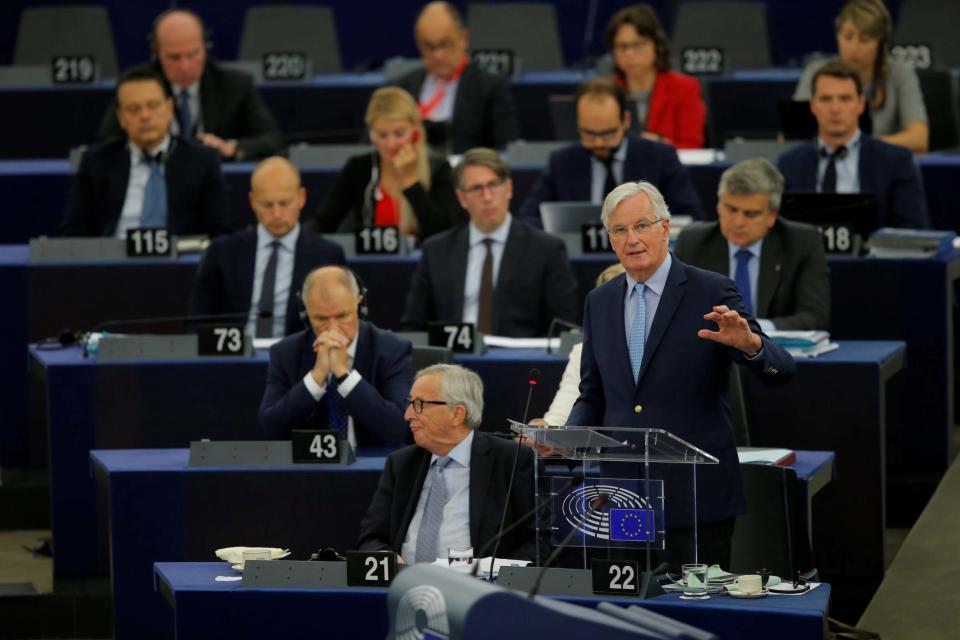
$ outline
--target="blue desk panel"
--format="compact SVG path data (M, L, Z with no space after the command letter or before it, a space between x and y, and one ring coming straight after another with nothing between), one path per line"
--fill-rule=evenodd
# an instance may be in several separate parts
M280 637L292 639L326 637L384 638L388 632L387 589L348 590L256 589L242 588L238 582L215 582L215 576L235 574L225 563L156 563L155 568L157 587L170 601L167 609L173 608L164 625L165 630L175 630L177 640ZM752 600L739 600L725 596L694 602L680 600L678 595L665 595L647 600L620 598L561 598L566 602L591 607L606 601L626 606L635 604L715 633L725 639L782 638L786 640L821 640L824 636L831 592L829 584L824 584L800 596L773 596Z
M253 359L99 364L94 360L84 360L76 349L52 352L32 352L33 359L46 388L57 392L48 394L47 413L51 467L52 529L58 545L53 567L56 577L80 577L107 574L105 537L98 537L95 510L95 485L89 469L89 452L94 449L183 447L196 439L255 439L255 418L266 374L266 354L260 353ZM889 370L896 371L902 363L902 343L846 343L841 349L814 360L800 362L800 395L781 397L773 410L773 424L787 424L808 435L803 446L775 437L772 445L811 450L837 451L840 469L846 468L850 447L842 441L851 428L848 422L853 415L860 435L870 446L860 475L841 475L840 496L857 502L864 526L876 531L876 545L869 535L859 535L855 545L873 558L870 563L882 565L882 509L883 471L881 439L884 429L881 403ZM541 369L541 383L531 405L531 416L541 415L548 405L565 366L565 358L532 350L493 350L485 356L462 356L457 361L477 371L485 381L485 429L503 431L507 417L522 417L527 372L532 365ZM827 415L810 427L807 416L821 404L807 399L822 398L845 411L840 422ZM856 391L846 396L834 385L838 376L844 377ZM842 509L831 518L842 518L849 511ZM767 394L758 394L758 404L766 403ZM829 565L818 564L826 572Z
M107 511L115 638L167 638L152 621L163 618L163 606L152 594L151 571L154 562L211 560L215 549L226 546L268 546L291 549L291 559L305 559L320 547L332 547L341 552L355 548L360 522L373 494L384 463L384 457L360 457L357 463L347 468L310 465L257 468L189 468L187 449L97 450L90 453L99 492L98 508ZM819 484L821 475L832 476L833 453L799 450L793 467L804 486Z
M29 159L25 160L0 160L0 198L8 212L0 229L0 244L19 244L41 235L57 235L67 207L72 177L66 159ZM960 155L945 153L929 153L918 159L933 228L960 231L960 192L954 188L960 172ZM231 223L235 229L256 222L248 201L249 179L255 163L233 163L224 165ZM689 165L687 169L708 218L716 219L717 186L721 173L730 166L726 161L701 165ZM305 219L314 213L332 184L340 168L304 169L301 174L307 193L307 202L303 215ZM516 209L523 202L543 170L541 165L512 165L514 187L513 205Z

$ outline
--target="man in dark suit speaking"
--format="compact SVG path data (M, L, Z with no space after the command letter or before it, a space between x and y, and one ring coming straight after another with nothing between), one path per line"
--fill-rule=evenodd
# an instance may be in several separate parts
M282 337L303 328L299 315L297 294L308 271L325 264L345 264L344 251L337 245L300 226L299 219L307 194L301 183L299 172L293 164L281 157L271 157L261 162L252 173L249 201L259 223L255 226L215 240L206 251L197 273L191 305L193 314L217 314L251 312L245 333L258 337Z
M266 387L258 414L258 430L265 439L287 439L295 428L333 429L354 446L397 446L407 442L408 431L403 417L404 399L409 391L413 376L412 344L361 319L364 302L355 276L343 266L329 266L313 270L304 281L301 296L304 304L306 329L289 336L271 347Z
M491 149L478 148L466 152L456 170L457 197L470 216L470 223L433 236L424 243L422 257L413 276L402 324L411 330L423 330L430 321L475 323L482 333L513 337L545 336L554 317L573 322L577 320L577 285L562 241L513 219L508 211L513 191L509 165Z
M173 102L168 87L161 77L148 70L130 70L118 79L116 90L116 114L128 139L109 141L92 147L84 153L75 181L62 231L66 236L116 236L123 239L128 228L165 228L175 235L205 234L213 236L227 231L225 185L216 153L200 144L171 135L169 130L173 112Z
M277 152L283 147L283 137L256 90L252 77L245 73L225 68L207 58L208 50L205 26L198 15L188 9L171 9L160 14L154 22L149 41L156 59L140 68L160 73L171 84L176 104L175 133L186 139L195 139L217 150L223 159L242 160L261 158ZM106 113L98 136L106 138L122 135L111 109Z
M580 392L566 425L593 425L664 429L719 459L719 464L698 466L696 503L700 553L694 556L691 495L688 473L671 473L664 483L667 539L665 557L672 567L693 561L729 566L734 517L746 507L731 425L728 395L730 362L744 365L766 383L777 384L788 381L796 370L791 356L764 335L754 319L745 313L736 285L727 277L686 265L668 252L670 213L659 191L650 183L624 183L611 192L603 204L602 219L613 249L627 273L590 292L585 303Z
M483 386L478 374L456 365L434 365L418 372L407 402L405 415L416 443L389 455L378 487L362 523L358 547L362 550L393 550L408 564L446 558L450 547L471 547L479 554L496 534L505 508L507 526L532 510L534 483L532 451L526 447L522 448L511 493L506 495L517 447L509 440L501 440L479 431L483 406ZM505 536L501 543L499 556L532 560L535 554L533 518L530 523Z
M769 161L759 158L744 161L729 168L722 174L718 190L718 222L692 224L681 231L674 248L674 255L686 263L729 276L736 282L747 311L757 318L762 330L826 330L829 322L829 282L822 240L817 229L813 226L789 221L777 216L785 179Z

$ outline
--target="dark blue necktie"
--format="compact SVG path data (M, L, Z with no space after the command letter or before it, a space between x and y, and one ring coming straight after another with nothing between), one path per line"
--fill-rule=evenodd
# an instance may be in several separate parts
M737 262L735 273L735 282L740 292L744 306L749 313L753 315L753 305L751 293L749 270L749 262L752 256L751 252L745 249L739 249L735 255Z
M344 405L343 400L338 391L338 383L335 376L332 373L328 379L325 396L327 400L327 404L329 417L329 425L331 429L337 432L339 440L346 440L348 436L348 414Z
M180 132L180 137L187 139L193 138L193 121L190 106L189 90L184 89L178 94L177 107L177 115Z

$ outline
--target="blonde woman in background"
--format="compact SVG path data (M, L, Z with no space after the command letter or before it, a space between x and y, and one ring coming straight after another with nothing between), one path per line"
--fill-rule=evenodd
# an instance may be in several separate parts
M374 92L368 104L365 120L374 151L349 158L335 180L315 215L307 224L315 230L322 232L350 231L369 226L398 226L403 235L417 235L422 239L453 226L462 216L455 194L452 171L447 160L429 153L418 108L412 97L401 88L385 87Z

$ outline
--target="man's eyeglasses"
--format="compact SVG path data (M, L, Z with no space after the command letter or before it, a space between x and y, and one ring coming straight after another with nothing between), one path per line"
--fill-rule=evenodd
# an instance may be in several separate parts
M414 398L407 396L404 400L404 407L410 406L412 403L415 413L420 414L424 411L424 405L444 405L449 404L445 401L431 400L426 400L418 398Z
M636 234L642 234L651 227L661 222L665 219L661 217L649 222L638 222L628 225L618 225L610 228L608 232L611 237L619 239L627 237L628 230L632 230Z
M472 185L468 187L464 187L459 190L470 196L478 195L482 193L486 190L493 192L505 184L505 180L496 180L483 184Z
M598 138L605 142L611 143L615 142L622 132L621 126L616 128L603 131L596 131L580 128L579 133L581 140L588 141Z

